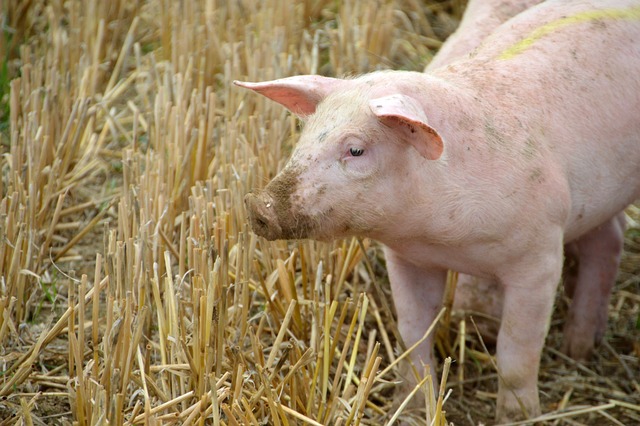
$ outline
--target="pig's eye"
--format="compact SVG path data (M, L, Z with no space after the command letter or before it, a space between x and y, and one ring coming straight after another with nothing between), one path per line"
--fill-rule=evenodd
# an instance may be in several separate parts
M356 157L360 156L364 153L364 149L362 148L357 148L353 147L349 149L349 154L350 152L351 156Z

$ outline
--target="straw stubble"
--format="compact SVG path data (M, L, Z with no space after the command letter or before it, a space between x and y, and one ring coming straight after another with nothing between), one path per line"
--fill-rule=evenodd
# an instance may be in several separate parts
M0 115L2 134L0 225L0 344L5 367L0 383L0 417L17 417L26 424L53 418L77 424L294 424L383 424L395 414L425 420L424 413L391 412L398 342L377 247L369 241L348 240L331 243L266 241L249 232L243 201L245 193L263 186L281 169L299 134L300 123L277 105L232 87L233 79L259 81L303 73L356 74L387 67L421 69L440 43L436 24L462 12L460 0L428 4L412 1L194 1L138 0L49 2L3 3L2 10L14 37L0 45L5 58L20 66L1 101L8 104L8 115ZM442 425L442 389L439 400L429 391L427 417ZM47 397L57 402L47 411L37 406Z

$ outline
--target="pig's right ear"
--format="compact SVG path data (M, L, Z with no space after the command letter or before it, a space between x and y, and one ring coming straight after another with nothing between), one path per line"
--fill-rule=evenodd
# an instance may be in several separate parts
M437 131L428 124L427 119L422 109L417 101L413 98L409 96L401 94L397 94L374 99L369 101L370 110L380 119L382 123L399 133L400 137L411 145L425 158L431 160L437 160L441 155L443 151L443 142L441 137Z
M234 81L235 85L249 89L259 93L281 104L295 114L303 118L314 113L318 104L328 95L337 89L345 80L314 75L303 75L257 83Z

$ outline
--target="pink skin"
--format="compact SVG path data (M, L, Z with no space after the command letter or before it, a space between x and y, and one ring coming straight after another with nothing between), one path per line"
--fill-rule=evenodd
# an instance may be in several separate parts
M540 357L563 264L563 244L590 238L586 234L609 221L640 195L640 139L640 50L634 40L640 39L639 20L604 18L555 27L514 55L504 54L542 25L599 8L588 2L550 1L524 12L498 28L473 56L427 74L404 72L379 72L348 80L302 76L261 83L239 83L280 103L305 119L306 125L289 164L261 193L246 195L247 212L255 232L271 239L295 237L325 239L351 235L369 236L384 243L393 294L400 312L399 327L407 346L416 341L437 313L445 283L443 270L449 269L498 282L504 290L502 320L497 341L497 359L500 376L496 417L500 422L540 413L537 384ZM429 343L412 353L415 364L434 363ZM638 5L636 1L603 1L606 8L625 9Z
M603 337L607 324L608 301L615 282L624 240L623 235L625 227L624 213L620 212L616 217L565 247L566 264L574 264L573 269L565 271L565 286L570 289L566 292L573 300L565 327L565 337L562 350L568 355L576 359L586 359ZM540 3L540 0L471 0L467 5L463 18L456 32L450 36L426 68L427 72L448 65L470 53L498 26L512 17ZM482 314L474 316L476 323L486 341L495 342L502 310L502 290L496 281L459 274L454 309L465 312ZM573 288L579 289L575 298Z

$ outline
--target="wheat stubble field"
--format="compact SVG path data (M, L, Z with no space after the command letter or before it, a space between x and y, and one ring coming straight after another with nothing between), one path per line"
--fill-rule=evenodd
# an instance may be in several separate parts
M242 199L250 189L262 187L282 167L300 131L300 123L280 106L231 85L234 79L257 81L299 74L350 75L386 68L421 70L456 25L465 1L193 0L87 0L83 1L5 0L1 3L0 134L0 425L134 424L171 425L379 425L396 423L398 415L410 424L490 424L495 405L496 371L468 320L446 314L439 329L438 349L442 359L454 358L445 374L446 390L425 403L423 411L398 411L392 400L397 374L395 361L401 354L382 256L375 242L352 239L329 244L306 241L269 243L249 232ZM626 253L610 308L610 324L606 339L591 361L577 364L558 353L566 301L560 294L540 374L543 411L562 413L545 424L640 424L640 225L640 210L629 208Z

